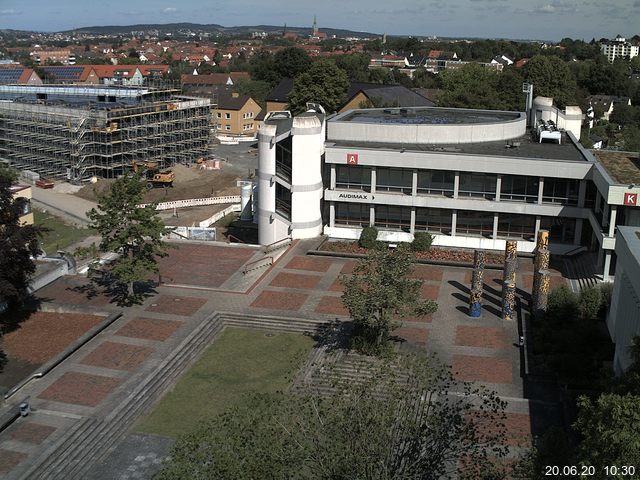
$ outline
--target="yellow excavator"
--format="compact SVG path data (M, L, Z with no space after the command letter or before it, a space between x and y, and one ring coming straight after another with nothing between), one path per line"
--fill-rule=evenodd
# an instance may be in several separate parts
M132 163L132 168L135 173L139 173L147 183L147 188L163 187L165 188L172 187L175 179L175 172L169 169L158 169L158 164L155 162L137 161L133 160Z

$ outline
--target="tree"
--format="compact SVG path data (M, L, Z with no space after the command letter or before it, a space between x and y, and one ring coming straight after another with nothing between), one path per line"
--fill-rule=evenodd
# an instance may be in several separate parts
M161 238L166 231L163 223L155 209L155 203L140 207L147 187L143 179L137 175L125 175L114 182L109 192L98 197L98 209L92 209L87 215L92 221L91 228L95 228L102 237L99 248L102 253L117 252L118 256L107 268L106 272L119 283L127 286L127 290L123 297L123 302L134 302L138 298L134 290L134 283L146 280L149 273L158 272L157 258L166 256L166 245Z
M321 395L308 391L300 395L283 393L255 395L178 440L164 469L156 475L155 480L182 480L197 478L233 479L284 478L332 480L363 479L426 479L449 478L457 472L460 461L470 461L479 471L496 470L494 463L505 456L505 403L489 390L456 380L448 369L429 357L400 356L392 363L369 367L358 381L338 381L332 392ZM471 472L461 478L479 478Z
M438 105L446 107L492 109L496 109L499 99L497 88L498 77L499 73L484 67L478 64L473 63L466 65L459 69L451 70L447 70L442 73L442 91L439 98Z
M277 52L274 56L274 67L280 78L294 78L301 73L306 71L311 66L311 59L305 51L296 47L287 47Z
M578 460L587 465L594 465L600 470L594 478L607 478L601 467L607 465L638 465L640 461L640 396L630 394L622 395L610 393L603 394L594 402L584 396L578 400L578 418L573 426L582 438L577 454Z
M370 62L370 56L364 53L354 53L352 54L340 55L333 57L337 66L346 72L351 82L367 82L369 77L368 67Z
M349 87L349 81L347 75L331 61L327 60L321 60L312 64L310 68L296 77L294 81L294 85L288 97L290 108L295 115L306 111L306 102L312 102L319 103L324 107L327 112L333 112L338 110L342 105L345 100L346 94Z
M423 281L410 278L413 257L404 245L396 249L378 250L371 251L366 258L357 265L352 276L341 277L345 290L342 297L342 301L354 322L354 330L353 345L360 351L377 354L386 353L390 332L399 325L398 319L409 315L422 316L435 312L438 304L430 300L421 300L421 288Z
M529 83L534 84L534 94L546 97L552 97L558 106L563 107L575 103L575 98L576 82L572 72L569 68L567 62L555 56L546 56L538 55L529 60L525 67L525 77Z
M272 87L269 83L261 80L255 80L240 78L235 83L232 90L243 95L248 95L262 107L264 107L266 102L266 98L271 91Z
M15 173L7 168L0 165L0 313L5 305L10 308L21 305L27 297L29 282L36 269L35 259L40 253L38 242L42 229L32 225L21 225L20 219L28 205L24 199L14 199L11 188L17 177Z

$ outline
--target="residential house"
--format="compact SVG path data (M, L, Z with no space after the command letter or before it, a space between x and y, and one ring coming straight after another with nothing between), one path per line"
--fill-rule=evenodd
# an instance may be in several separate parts
M232 88L237 81L241 79L250 79L249 72L231 72L229 73L218 73L201 75L197 74L192 75L184 74L181 77L181 83L184 92L191 95L209 98L213 98L217 95L225 94L229 94Z
M607 58L610 63L613 63L616 58L624 58L628 60L637 56L640 54L640 47L627 42L625 38L618 36L613 40L608 41L601 44L601 51Z
M48 62L58 62L64 65L71 65L75 64L76 58L74 54L68 49L47 50L41 49L37 49L29 53L34 62L40 65L44 65Z
M19 221L21 225L34 225L34 216L31 208L32 190L32 186L20 184L14 184L10 188L14 201L19 201L21 211L21 215Z
M514 62L514 61L504 55L498 55L493 58L490 63L495 65L496 64L500 64L504 66L509 66L515 63Z
M256 118L262 109L257 102L247 95L241 95L234 92L229 95L220 95L218 98L218 106L216 112L217 129L218 135L243 136L247 136L254 137L257 131L258 123Z
M6 64L4 65L0 65L0 84L13 84L34 85L38 85L44 82L33 69L25 67L19 64Z
M610 117L614 110L615 106L624 105L631 105L631 98L623 96L599 95L594 95L589 97L588 98L589 102L593 107L597 117L604 120L609 121Z

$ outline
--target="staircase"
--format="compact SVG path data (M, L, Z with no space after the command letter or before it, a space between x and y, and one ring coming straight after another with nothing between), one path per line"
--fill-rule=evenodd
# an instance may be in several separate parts
M595 262L594 254L589 252L584 252L571 257L564 257L563 261L567 272L567 276L570 280L573 289L576 293L585 288L596 286L598 282L598 278L596 276Z

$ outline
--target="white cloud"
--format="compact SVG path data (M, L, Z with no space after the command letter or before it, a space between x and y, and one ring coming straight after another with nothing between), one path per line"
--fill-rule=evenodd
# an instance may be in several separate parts
M171 13L175 13L177 10L177 8L173 7L167 7L163 9L162 8L162 13L166 14Z
M19 15L23 12L12 9L6 9L4 10L0 10L0 15L6 16L13 15Z

